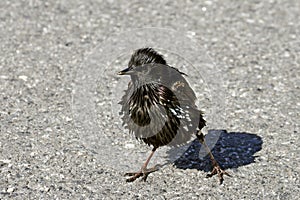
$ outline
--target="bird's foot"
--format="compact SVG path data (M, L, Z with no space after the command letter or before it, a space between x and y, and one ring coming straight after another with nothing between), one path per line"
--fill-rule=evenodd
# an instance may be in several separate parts
M142 178L141 180L146 181L147 178L149 174L158 170L158 167L156 166L153 167L148 169L146 168L142 168L140 171L131 173L127 173L123 176L131 176L130 178L126 179L126 182L132 182L139 178L139 177L143 177Z
M215 175L216 174L218 174L219 179L220 183L221 184L222 184L224 180L223 175L231 176L229 173L222 169L221 168L218 163L214 163L213 168L210 174L207 175L207 177L211 177Z

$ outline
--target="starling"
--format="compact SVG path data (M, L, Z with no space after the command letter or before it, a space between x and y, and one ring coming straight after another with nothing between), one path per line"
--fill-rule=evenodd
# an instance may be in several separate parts
M185 74L181 72L177 69L168 65L162 55L161 55L151 48L143 48L135 51L131 57L127 68L117 73L120 75L130 75L131 79L120 103L122 107L120 113L122 116L123 124L137 139L141 140L148 145L153 147L152 151L140 171L132 173L126 173L125 176L132 176L126 180L131 183L141 176L145 182L149 174L157 170L157 166L148 169L147 166L156 149L164 145L179 146L189 141L194 133L208 153L211 159L213 167L212 172L207 176L210 177L217 173L221 184L223 181L223 175L230 175L221 169L205 142L204 136L201 130L206 124L202 113L195 104L196 98L195 94L184 77Z

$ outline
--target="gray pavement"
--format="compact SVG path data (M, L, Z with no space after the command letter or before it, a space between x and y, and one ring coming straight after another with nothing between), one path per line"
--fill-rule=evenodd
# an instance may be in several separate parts
M177 1L94 1L0 1L0 8L0 199L258 199L300 199L300 146L299 142L300 74L300 2L296 0L288 1L196 1L181 2ZM85 130L77 128L72 101L72 91L77 84L78 71L87 64L90 55L101 49L101 44L108 44L114 33L119 33L142 27L155 27L166 28L188 33L197 43L202 45L211 59L219 68L223 78L222 85L226 93L226 113L224 125L214 124L213 128L218 130L221 136L213 151L220 162L233 177L226 177L223 185L219 186L217 177L205 178L209 167L208 159L198 159L199 144L193 142L184 157L176 161L174 165L167 165L157 172L150 175L147 182L126 183L123 174L129 169L115 166L129 165L132 170L138 169L151 148L134 140L119 128L119 121L110 117L112 100L106 97L104 92L107 82L114 83L121 80L112 75L99 80L97 88L98 96L96 107L100 133L92 139L91 144L85 135ZM128 60L128 52L124 52L127 56L117 57L108 64L115 64L111 74ZM201 90L194 83L196 95L201 97ZM190 81L197 83L197 77L191 72ZM109 48L118 48L121 44L116 43ZM167 59L176 64L171 55ZM103 59L100 52L96 58ZM215 132L210 129L208 136ZM161 156L158 151L157 160Z

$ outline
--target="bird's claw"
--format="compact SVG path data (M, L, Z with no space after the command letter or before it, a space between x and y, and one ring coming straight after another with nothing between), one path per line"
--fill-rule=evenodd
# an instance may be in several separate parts
M127 179L126 178L126 182L132 182L136 180L138 178L144 175L143 174L140 170L140 172L130 173L125 173L124 176L133 176Z
M124 176L131 176L130 178L126 179L126 182L132 182L139 178L139 177L143 177L142 178L141 180L146 181L147 178L149 174L158 170L158 169L155 165L155 167L147 169L142 169L141 171L135 172L125 173Z
M223 175L231 176L229 173L222 169L221 168L217 163L216 165L214 165L213 169L210 174L209 174L205 177L211 177L215 175L216 174L218 174L219 179L220 183L221 184L222 184L224 180Z

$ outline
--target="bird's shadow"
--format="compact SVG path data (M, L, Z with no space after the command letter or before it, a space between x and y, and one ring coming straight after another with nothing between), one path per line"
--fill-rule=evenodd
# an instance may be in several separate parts
M207 143L209 143L210 138L215 138L215 136L219 136L218 137L212 144L210 144L212 153L219 164L223 169L228 169L237 168L241 166L247 165L254 162L256 157L254 154L262 149L263 142L261 137L255 134L248 133L242 132L231 132L229 133L225 130L210 130L206 136ZM211 171L212 167L210 158L208 154L204 153L206 151L201 146L200 142L196 139L195 139L184 154L178 159L173 163L177 168L184 169L195 169L202 170L207 172Z

